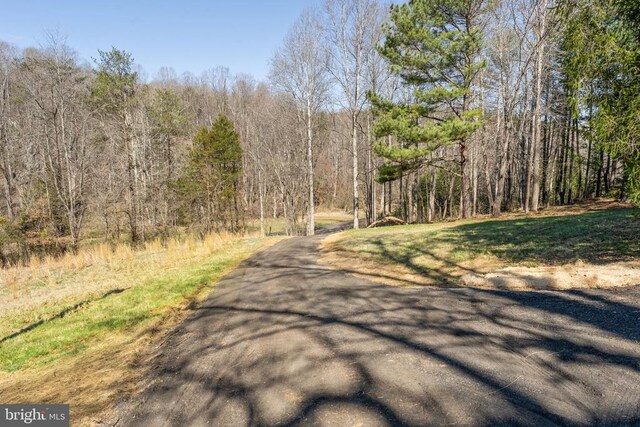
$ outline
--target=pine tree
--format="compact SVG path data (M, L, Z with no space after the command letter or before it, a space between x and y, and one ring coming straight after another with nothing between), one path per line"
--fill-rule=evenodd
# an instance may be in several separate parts
M102 120L112 126L112 131L110 138L118 147L118 152L126 156L127 190L127 214L129 221L131 239L133 246L144 241L144 234L141 228L141 209L139 197L139 162L138 153L132 127L132 108L136 101L136 95L138 79L137 73L133 71L134 61L130 53L113 48L109 51L99 51L100 58L95 61L97 66L96 75L91 87L91 101L100 113Z
M178 180L177 187L180 194L187 203L188 214L196 216L207 232L217 227L229 228L233 231L238 231L240 222L240 213L238 207L238 188L241 171L241 163L243 151L241 147L239 137L235 130L232 122L222 114L210 128L201 128L194 137L194 146L190 154L189 162L185 176Z
M390 23L385 27L386 39L379 51L389 62L395 72L399 74L404 86L411 90L412 102L391 102L374 93L367 94L376 115L374 130L376 137L394 136L399 143L393 147L379 142L373 147L376 154L386 159L386 164L379 169L379 181L383 182L398 179L403 173L417 169L429 161L431 153L441 147L456 144L460 147L457 161L461 169L463 197L463 216L470 216L470 182L467 169L466 150L467 138L481 126L481 112L472 107L472 85L476 77L485 64L479 58L483 34L477 24L484 7L484 0L413 0L406 4L392 6Z
M573 105L574 116L579 117L584 110L593 111L589 116L589 128L596 143L613 157L620 159L624 162L624 183L620 192L635 203L640 204L640 100L640 1L636 0L565 0L561 5L565 26L561 47L565 85Z

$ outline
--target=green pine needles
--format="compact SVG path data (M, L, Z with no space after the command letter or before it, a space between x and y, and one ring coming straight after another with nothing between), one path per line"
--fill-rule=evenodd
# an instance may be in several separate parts
M616 159L621 159L624 165L623 195L636 204L640 205L640 90L640 0L562 0L559 9L565 26L561 42L561 58L565 79L565 84L575 117L579 119L586 115L591 136L598 145Z
M221 227L235 231L240 230L241 212L238 205L239 183L241 173L242 157L243 151L240 144L240 140L232 122L222 114L214 123L210 129L202 128L197 132L193 139L194 145L191 151L186 173L176 184L179 193L182 199L186 210L185 215L191 217L203 226L204 233Z
M471 88L475 79L485 64L479 57L482 41L482 33L477 23L484 6L484 0L413 0L408 3L391 7L390 23L385 26L386 40L379 50L380 54L388 60L394 72L398 74L404 87L411 93L407 101L393 102L375 93L367 94L376 116L374 132L378 138L393 136L398 143L394 145L378 140L374 146L374 152L387 160L379 171L379 181L384 182L398 179L404 172L414 170L434 160L432 153L442 147L460 143L460 160L464 174L464 140L482 125L481 110L472 107Z

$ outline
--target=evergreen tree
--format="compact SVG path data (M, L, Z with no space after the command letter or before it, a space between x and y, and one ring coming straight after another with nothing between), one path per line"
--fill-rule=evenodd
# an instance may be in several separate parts
M484 0L413 0L405 4L392 6L389 24L385 26L386 39L379 51L389 62L395 72L399 74L403 83L412 93L412 101L395 103L373 93L368 94L377 118L374 129L376 137L395 136L399 145L391 146L378 142L374 147L376 154L388 160L379 170L379 181L383 182L398 179L405 172L417 169L429 161L431 154L440 147L455 144L459 144L459 156L457 160L461 168L463 199L463 216L470 216L470 189L466 161L466 141L470 134L480 127L480 110L472 108L471 90L474 80L485 63L479 59L482 37L478 22L484 7Z
M176 138L185 134L188 126L185 108L180 99L173 91L166 89L158 89L155 94L155 98L153 102L149 107L147 112L149 116L154 136L161 145L161 149L166 157L168 169L167 174L170 179L173 175L175 164L174 158L175 156L173 146Z
M121 117L123 121L126 110L134 99L136 92L136 86L138 78L137 73L133 71L134 61L130 53L113 48L109 51L99 51L100 58L95 60L97 67L96 72L96 76L91 88L91 94L92 100L103 113Z
M195 216L203 226L206 233L214 228L221 227L229 228L233 231L238 231L240 222L240 215L237 198L243 150L233 124L229 119L221 115L212 126L211 129L203 128L198 131L194 137L194 145L191 151L186 173L177 183L177 187L188 207L188 213Z
M127 214L129 221L131 239L133 246L144 241L144 234L141 228L141 209L139 197L139 163L138 152L133 134L132 123L132 108L136 100L136 94L138 75L133 70L134 61L130 53L113 48L109 51L99 51L100 58L95 61L97 66L96 75L91 87L91 101L101 114L102 120L111 127L110 138L118 147L118 152L126 156L127 190Z
M640 86L640 1L636 0L565 0L561 6L565 23L565 28L562 43L562 60L566 86L573 105L574 115L578 117L589 110L589 128L595 141L613 157L621 159L624 163L624 182L620 193L640 205Z

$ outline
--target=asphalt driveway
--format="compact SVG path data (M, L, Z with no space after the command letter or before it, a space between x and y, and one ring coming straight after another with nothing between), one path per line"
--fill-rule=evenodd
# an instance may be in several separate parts
M640 286L610 290L578 290L567 292L517 292L468 289L401 289L378 284L317 265L318 247L322 237L288 239L252 257L223 280L192 316L163 342L148 377L149 387L125 407L117 425L132 426L282 426L305 425L331 426L520 425L640 425Z

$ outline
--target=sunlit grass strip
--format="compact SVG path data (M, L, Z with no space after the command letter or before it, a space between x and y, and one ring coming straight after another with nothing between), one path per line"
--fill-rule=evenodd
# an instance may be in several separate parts
M385 283L408 286L420 285L457 286L461 277L469 273L484 274L503 268L518 266L526 267L559 266L581 262L604 266L614 262L640 261L640 224L635 209L612 209L570 215L542 216L519 217L515 219L476 219L457 222L422 225L412 225L360 230L349 230L329 238L324 244L324 258L327 265L345 269Z
M214 253L238 239L228 233L208 235L203 239L192 237L168 240L164 246L158 241L149 242L145 247L134 250L129 245L123 244L113 247L107 244L99 244L82 250L77 254L68 253L61 257L33 258L29 265L0 270L0 339L35 322L49 318L69 307L85 301L94 299L112 290L127 288L167 270L176 269Z
M114 252L99 247L77 255L80 261L70 256L24 268L18 273L30 275L31 285L23 285L26 292L38 291L38 280L45 283L44 288L39 290L38 295L50 293L52 300L57 294L65 296L53 302L34 307L28 304L13 310L13 314L2 313L2 340L33 322L54 318L0 343L0 370L11 371L48 363L65 355L80 352L94 340L113 332L133 333L132 338L143 329L149 327L169 309L182 306L202 292L208 292L210 284L249 255L272 241L254 238L237 239L226 235L212 235L203 240L191 239L170 242L166 247L153 243L141 251L133 251L125 245ZM83 304L58 319L54 316L79 302ZM3 274L17 274L17 269Z

